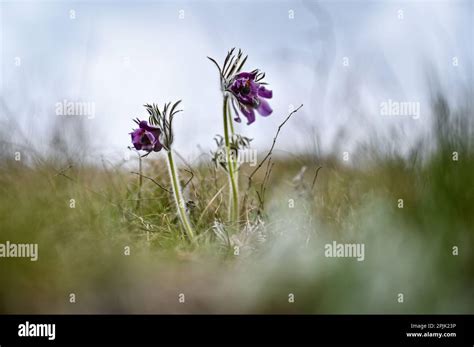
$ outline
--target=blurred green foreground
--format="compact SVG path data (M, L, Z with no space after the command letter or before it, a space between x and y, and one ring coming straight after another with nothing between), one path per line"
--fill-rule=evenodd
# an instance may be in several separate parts
M131 160L126 163L89 165L72 158L36 156L27 150L16 148L13 140L4 137L0 167L0 242L35 243L39 244L39 258L36 262L20 258L0 258L0 313L474 313L474 163L472 110L468 108L460 115L452 111L441 96L432 103L436 117L431 135L409 154L401 155L372 144L358 148L346 164L339 153L322 156L313 152L274 159L260 170L246 199L247 174L254 168L242 167L240 175L242 225L238 232L226 225L228 190L225 174L208 162L187 166L181 161L181 179L184 185L193 171L194 176L185 189L192 220L199 233L198 244L190 246L179 228L171 196L157 185L169 186L165 162L158 156L143 159L143 175L154 179L143 178L141 193L138 192L138 163ZM334 241L365 244L365 257L362 262L352 258L330 258L325 256L325 245ZM14 161L15 151L21 151L26 160ZM321 167L314 185L314 174ZM265 170L271 174L265 180Z

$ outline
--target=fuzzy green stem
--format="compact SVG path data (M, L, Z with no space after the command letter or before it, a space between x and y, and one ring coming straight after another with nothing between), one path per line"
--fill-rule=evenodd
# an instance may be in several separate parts
M234 138L235 131L234 130L234 124L231 112L230 103L228 100L227 105L228 119L230 131L230 139ZM233 161L234 167L233 166L234 172L234 180L236 188L237 194L238 196L239 186L239 176L238 165L238 161L235 161L234 163ZM237 200L237 218L239 215L239 200ZM236 153L236 158L238 158L238 153Z
M229 201L230 199L229 210L230 220L233 224L237 222L238 218L239 210L239 202L237 182L236 175L236 169L231 152L229 135L229 131L228 100L228 96L225 94L223 104L223 110L224 132L224 137L226 150L227 166L229 174L230 188L230 194Z
M230 110L229 102L227 102L227 109L229 125L231 133L232 138L234 135L234 127L232 117Z
M175 167L171 148L167 153L168 159L168 164L174 196L179 216L186 233L192 242L195 234L188 218L185 208L185 203L182 197L181 190L178 179L178 174Z
M227 104L228 119L230 132L230 139L233 139L234 137L235 132L234 131L234 126L232 116L230 110L229 101ZM238 171L237 162L233 162L234 166L234 175L237 187L238 189Z

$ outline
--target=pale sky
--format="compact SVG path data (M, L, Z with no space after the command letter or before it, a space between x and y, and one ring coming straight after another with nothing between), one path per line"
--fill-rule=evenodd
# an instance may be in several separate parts
M201 147L206 152L214 146L213 136L222 132L221 98L217 71L205 56L222 61L228 49L235 46L243 49L248 55L247 70L258 68L266 72L266 79L274 96L270 103L275 112L267 119L257 115L257 121L249 126L243 124L237 129L240 134L254 138L253 145L260 149L268 148L278 125L285 119L291 106L305 105L282 132L277 148L282 151L296 152L310 148L313 132L317 131L324 149L330 150L333 139L343 125L346 129L343 135L345 149L365 140L374 129L381 138L390 139L391 128L398 127L405 135L407 145L415 142L420 133L429 128L431 116L428 101L427 72L436 71L449 99L456 104L462 89L472 84L473 8L471 1L236 1L149 1L93 2L43 1L1 2L1 32L0 121L8 126L7 117L14 117L38 148L47 148L49 130L54 123L66 124L67 116L56 116L55 105L63 100L95 103L95 118L81 120L93 148L91 156L122 157L130 143L129 133L134 125L132 118L145 116L144 103L163 102L183 99L184 112L176 121L175 148L189 158L196 157ZM380 103L389 100L420 102L420 118L381 116ZM75 128L63 126L68 138L74 141Z

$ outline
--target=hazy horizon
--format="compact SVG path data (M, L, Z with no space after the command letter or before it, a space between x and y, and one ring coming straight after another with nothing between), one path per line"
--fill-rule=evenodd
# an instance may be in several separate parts
M246 69L260 68L267 73L267 82L275 95L270 103L275 112L268 118L257 116L256 122L248 127L243 121L237 131L254 139L252 145L261 151L269 148L273 135L292 107L305 105L286 126L276 146L276 151L310 151L316 133L323 151L334 151L334 140L339 137L341 150L350 150L377 134L381 141L393 137L394 132L402 137L402 146L410 147L431 128L430 79L434 75L450 104L456 107L472 85L472 25L473 7L468 1L418 1L413 3L358 1L276 1L231 1L227 2L205 1L97 2L1 2L1 82L0 117L5 129L14 128L11 118L21 126L23 133L39 151L48 151L54 124L74 146L90 143L88 154L93 158L105 157L120 159L130 145L129 133L134 126L133 118L146 116L142 104L183 99L184 112L176 120L176 150L191 159L214 148L214 135L222 133L221 102L217 71L205 56L222 61L228 49L240 46L249 56ZM419 117L381 115L381 102L417 102ZM92 103L94 116L58 116L54 110L64 101Z

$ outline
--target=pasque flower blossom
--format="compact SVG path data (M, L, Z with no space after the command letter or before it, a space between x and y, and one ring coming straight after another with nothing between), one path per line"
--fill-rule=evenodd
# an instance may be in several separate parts
M149 124L146 120L140 121L138 118L133 121L138 124L139 128L130 133L132 142L136 150L144 150L148 152L145 156L149 154L153 151L158 152L163 148L167 152L168 166L171 184L173 189L173 195L176 205L177 211L183 227L191 242L194 238L195 234L187 214L186 208L186 204L183 198L179 180L178 172L174 163L172 145L174 136L172 127L174 116L182 110L176 109L181 102L181 100L174 103L166 103L162 109L156 104L148 104L144 105L149 115Z
M143 120L136 119L135 122L140 127L134 130L130 133L133 146L137 150L144 150L149 152L153 151L157 152L161 150L163 146L160 141L161 130L160 128L149 125L147 121Z
M258 82L263 78L261 73L258 69L251 72L241 72L235 75L230 82L227 89L233 96L232 103L236 116L233 120L240 122L239 112L237 110L236 103L241 113L248 119L247 125L255 122L255 109L261 116L269 116L273 110L265 99L269 99L272 98L272 91L265 88L263 84Z
M244 56L241 50L235 53L235 49L231 49L228 53L223 63L222 67L212 58L208 57L217 67L220 75L221 89L225 96L229 95L229 100L232 104L235 114L234 121L241 122L240 114L244 115L247 119L247 125L252 124L255 120L255 111L264 116L269 116L273 111L266 99L271 99L273 95L271 90L266 89L264 80L266 74L257 69L250 72L243 72L241 71L247 60L247 56Z
M247 118L247 125L252 124L255 120L255 111L264 116L268 116L273 112L266 99L271 99L273 95L271 90L266 89L264 79L265 73L255 70L248 72L241 71L247 60L248 56L244 56L243 52L239 49L237 53L233 47L227 54L227 55L221 67L214 58L208 57L215 65L219 71L220 79L220 85L223 96L223 117L224 137L226 160L226 167L229 177L229 185L230 189L229 200L229 220L234 224L238 222L240 210L239 211L238 175L239 165L231 154L231 140L234 136L233 120L237 122L241 122L240 114ZM232 120L231 112L229 104L232 104L235 116Z

